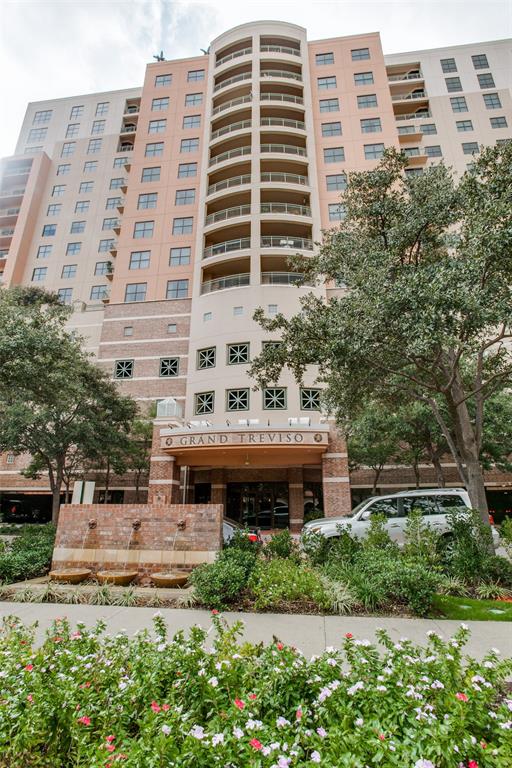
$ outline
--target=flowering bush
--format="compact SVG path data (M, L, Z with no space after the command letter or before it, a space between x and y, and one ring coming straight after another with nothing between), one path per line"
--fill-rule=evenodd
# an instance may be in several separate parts
M5 768L212 768L308 768L317 765L330 768L503 768L512 765L512 700L506 698L504 682L512 667L492 649L482 662L462 658L468 631L463 627L447 642L431 633L424 648L404 639L394 644L383 630L379 635L384 651L347 634L342 650L330 649L308 661L298 650L276 641L266 646L237 642L238 625L228 630L219 616L213 616L216 632L211 648L206 645L208 632L195 627L186 638L182 632L169 641L163 619L155 618L155 640L143 631L130 640L126 635L104 636L102 624L90 631L81 625L73 632L66 620L56 620L41 647L33 648L33 632L13 617L6 619L0 637L0 767Z
M48 571L51 563L55 533L55 529L52 524L44 525L28 525L21 527L11 546L4 549L0 554L0 582L11 583L23 579L28 579L39 576Z

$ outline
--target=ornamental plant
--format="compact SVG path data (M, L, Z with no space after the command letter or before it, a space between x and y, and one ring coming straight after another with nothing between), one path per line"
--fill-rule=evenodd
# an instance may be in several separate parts
M14 617L5 618L0 636L0 768L168 768L309 768L317 765L332 768L503 768L512 764L512 699L507 698L505 681L512 671L512 664L493 649L480 662L463 655L469 632L463 625L449 641L431 632L422 647L404 638L394 643L384 631L379 632L380 649L349 634L341 639L342 649L329 648L308 660L300 651L275 640L269 644L239 643L240 623L229 628L218 614L213 616L214 634L194 626L187 637L182 631L169 640L163 619L155 616L153 636L144 630L130 639L126 634L107 636L101 623L89 630L80 624L74 630L65 619L56 620L40 646L34 647L34 631Z

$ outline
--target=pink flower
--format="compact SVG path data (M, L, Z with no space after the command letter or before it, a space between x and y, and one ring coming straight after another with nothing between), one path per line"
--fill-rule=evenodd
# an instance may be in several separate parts
M351 639L353 638L353 634L349 632L348 631L345 635L346 640L347 639Z
M91 720L88 716L85 716L78 718L77 722L85 726L89 726L91 724Z
M211 612L212 615L218 615L219 613L220 612L216 609L213 609Z
M296 712L296 720L300 721L302 719L302 715L303 715L302 711L299 707Z
M27 701L31 703L33 702L33 698L32 694L28 694L27 697Z
M379 740L384 741L386 737L385 736L383 733L380 733L378 736Z
M474 760L470 760L468 763L468 768L479 768L477 761Z
M252 693L248 695L248 698L251 700L255 700L257 699L257 695L253 693Z
M467 702L469 700L467 695L465 693L457 692L455 695L458 700L463 702Z
M263 745L262 744L258 739L254 738L250 740L249 744L256 750L261 750Z
M282 650L284 649L284 646L282 642L278 642L277 645L277 649L281 651Z
M115 749L116 748L114 744L109 744L105 745L105 747L108 752L113 752Z
M170 705L168 704L163 704L162 706L162 710L165 711L169 711L170 709Z
M106 741L109 743L113 742L115 740L115 736L113 735L109 735L106 737Z
M34 668L32 664L27 664L24 668L24 670L29 672L33 671Z
M153 712L158 713L161 711L161 708L156 701L152 701L150 706Z
M245 703L241 700L237 698L234 701L235 706L239 709L242 710L245 708Z

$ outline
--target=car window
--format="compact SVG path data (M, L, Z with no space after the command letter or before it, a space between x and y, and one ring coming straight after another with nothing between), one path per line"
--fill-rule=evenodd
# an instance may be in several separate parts
M445 513L451 509L455 508L459 508L466 509L467 507L462 497L454 494L455 495L445 495L438 497L438 502L440 506L442 513Z
M371 515L379 514L384 515L389 518L398 516L397 499L378 499L369 506L364 515L365 519Z
M430 515L436 515L441 513L441 509L439 508L435 497L429 496L413 496L402 498L404 513L404 515L408 515L412 509L420 511L423 516Z

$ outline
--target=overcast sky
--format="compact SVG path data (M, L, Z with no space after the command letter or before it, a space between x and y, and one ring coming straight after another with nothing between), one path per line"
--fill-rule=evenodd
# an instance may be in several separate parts
M134 87L142 84L145 65L162 48L167 59L199 54L218 34L238 24L259 19L280 19L307 27L309 40L380 30L385 53L504 38L512 36L512 0L329 0L226 0L169 2L165 0L0 0L0 103L2 107L0 125L0 156L12 154L27 102L98 91Z

